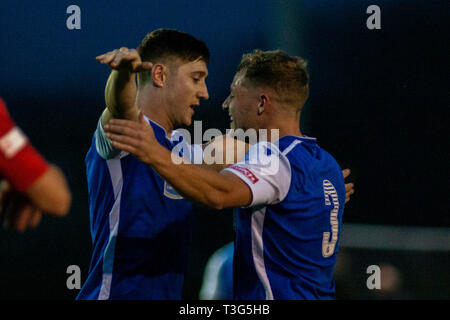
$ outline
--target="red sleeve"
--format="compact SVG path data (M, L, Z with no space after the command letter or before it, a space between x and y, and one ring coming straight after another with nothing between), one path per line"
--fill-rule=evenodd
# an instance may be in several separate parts
M48 168L48 164L42 156L32 147L27 138L11 119L3 101L0 98L0 175L4 177L19 191L23 192L39 178L45 173Z

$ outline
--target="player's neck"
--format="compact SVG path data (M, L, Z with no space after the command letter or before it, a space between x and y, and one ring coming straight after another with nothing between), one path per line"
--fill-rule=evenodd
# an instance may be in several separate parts
M299 124L299 121L292 119L293 120L289 119L288 120L285 119L278 121L271 121L266 127L268 130L268 137L271 137L272 130L278 130L279 139L285 136L297 136L301 137L302 135Z
M166 134L169 138L174 128L173 124L170 120L167 113L163 103L157 96L145 94L139 94L139 91L136 98L136 104L138 108L142 111L144 115L159 125L166 131Z

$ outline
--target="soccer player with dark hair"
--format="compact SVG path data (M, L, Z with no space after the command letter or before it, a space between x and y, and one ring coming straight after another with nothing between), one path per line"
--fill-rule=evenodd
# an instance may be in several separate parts
M113 117L137 122L139 112L143 115L147 124L151 126L160 145L169 152L179 143L181 135L174 129L183 125L190 125L194 109L202 99L209 99L205 80L208 74L209 50L203 42L186 33L168 29L158 29L145 36L137 51L122 48L97 57L98 61L113 68L105 91L106 107L99 121L86 160L93 252L88 277L77 298L84 299L181 299L190 241L192 203L184 199L160 176L150 167L133 156L112 146L111 141L106 138L103 127ZM192 149L185 157L192 160L196 150ZM134 77L139 70L137 85Z
M148 164L186 198L219 210L228 207L237 207L235 217L236 233L234 255L234 299L334 299L335 293L333 274L346 195L344 177L335 159L317 144L316 139L302 135L299 127L301 111L308 97L309 83L305 62L301 58L289 56L281 51L257 51L244 55L231 85L231 92L223 106L232 116L235 128L247 129L279 129L279 141L260 141L251 147L243 160L219 172L199 165L178 162L174 164L170 151L160 145L151 127L140 115L138 123L113 118L106 126L107 137L111 139L114 147L133 154L142 161Z

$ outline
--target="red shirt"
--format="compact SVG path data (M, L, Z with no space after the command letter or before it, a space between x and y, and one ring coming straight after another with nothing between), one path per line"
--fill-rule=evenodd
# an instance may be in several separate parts
M49 165L45 160L32 146L23 132L14 123L9 114L5 104L0 97L0 177L6 178L16 190L23 192L45 173Z

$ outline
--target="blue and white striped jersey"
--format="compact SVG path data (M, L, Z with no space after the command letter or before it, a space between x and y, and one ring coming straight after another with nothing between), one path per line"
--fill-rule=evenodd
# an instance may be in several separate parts
M236 234L233 266L234 282L234 298L255 300L264 299L335 299L335 289L333 276L343 211L345 202L345 189L344 180L340 167L332 156L317 145L315 138L285 136L275 143L261 142L252 146L242 161L226 169L240 177L250 188L253 196L251 206L235 209Z
M89 273L86 282L76 299L181 299L185 272L187 265L191 227L192 203L184 199L149 166L128 153L114 150L106 137L100 120L85 160L86 164L89 198L90 220L93 250ZM163 128L146 117L153 129L159 143L170 150L181 140L177 131L173 131L170 139L166 137L166 133ZM182 148L190 152L192 148ZM191 154L183 155L190 158Z

